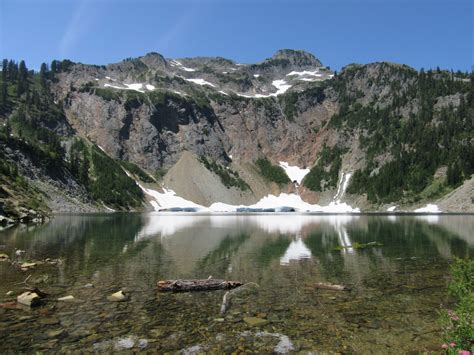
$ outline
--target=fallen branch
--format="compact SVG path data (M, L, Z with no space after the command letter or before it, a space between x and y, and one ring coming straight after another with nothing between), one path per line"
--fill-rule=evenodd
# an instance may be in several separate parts
M335 291L350 291L351 289L352 288L342 285L333 284L327 283L323 283L319 282L321 283L316 283L315 287L318 289L323 289Z
M157 285L159 291L164 292L182 292L201 291L205 291L225 289L232 289L238 287L242 285L242 283L238 281L229 281L218 279L197 279L195 280L163 280L159 281Z
M257 288L260 286L256 283L250 282L236 288L232 290L228 291L224 294L223 299L221 306L220 311L221 316L224 316L228 309L230 308L231 304L231 297L235 294L248 289L248 286L254 286Z
M36 293L40 298L44 298L48 296L49 294L43 291L36 287L24 287L23 289L26 291L33 292L31 293Z
M30 286L27 282L30 278L32 275L30 275L32 274L28 275L24 281L16 283L16 285L24 284L28 287L30 287Z

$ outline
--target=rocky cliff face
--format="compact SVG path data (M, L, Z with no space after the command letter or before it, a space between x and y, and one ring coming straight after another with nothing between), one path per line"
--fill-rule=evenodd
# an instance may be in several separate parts
M420 73L404 65L385 63L362 65L349 65L336 75L311 54L302 51L280 50L270 58L255 64L241 64L227 59L206 57L169 59L155 53L105 66L65 63L50 75L48 90L64 115L64 121L44 125L61 137L67 158L73 141L79 139L98 146L112 159L133 163L187 199L206 205L219 201L234 204L254 203L267 194L296 191L308 202L329 203L333 199L346 173L356 176L356 182L348 181L349 192L344 199L365 208L381 208L391 201L411 205L439 197L452 189L441 190L430 195L420 195L436 179L435 170L447 165L455 150L446 148L446 157L436 159L427 167L412 161L423 158L412 153L421 149L407 127L411 125L415 131L434 128L432 140L442 146L454 139L465 137L455 151L462 152L461 181L470 178L472 167L463 165L472 155L472 119L472 83L467 75L446 72ZM301 168L313 168L301 185L272 183L254 162L265 158L275 165L282 161ZM424 175L412 184L400 183L387 193L379 186L373 190L364 190L362 181L371 181L395 163L405 166L408 174ZM443 135L451 126L446 117L455 115L465 109L455 130ZM72 187L71 196L78 192L90 200L95 199L79 188ZM203 158L212 162L206 168Z

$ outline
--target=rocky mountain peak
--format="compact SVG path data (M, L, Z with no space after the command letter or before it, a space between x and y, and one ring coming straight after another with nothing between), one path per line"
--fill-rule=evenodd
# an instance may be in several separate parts
M146 55L139 58L147 67L152 68L162 68L166 66L166 59L160 54L156 52L151 52L146 54Z
M321 67L322 63L312 54L302 50L284 49L280 49L270 58L274 60L282 59L288 61L292 66L301 67L313 66L314 67Z

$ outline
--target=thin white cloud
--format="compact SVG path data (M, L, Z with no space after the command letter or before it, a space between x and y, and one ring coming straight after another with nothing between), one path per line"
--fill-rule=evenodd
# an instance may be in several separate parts
M74 47L90 26L93 19L95 17L93 12L95 7L87 0L82 0L77 6L71 19L67 27L64 32L59 44L58 51L61 58L68 58L71 54L71 49Z
M169 51L171 46L176 46L179 42L179 38L190 25L193 21L195 17L196 13L190 9L187 9L185 13L181 15L172 27L160 36L157 42L157 48L160 52L165 53Z

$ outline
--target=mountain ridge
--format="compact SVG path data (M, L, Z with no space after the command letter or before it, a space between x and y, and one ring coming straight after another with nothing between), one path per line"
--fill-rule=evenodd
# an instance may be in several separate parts
M297 193L307 202L327 204L333 199L345 174L352 174L345 198L364 210L379 210L391 202L412 208L447 194L472 175L472 141L473 87L472 75L442 71L419 71L402 64L379 62L362 65L348 64L340 73L333 73L311 54L303 51L281 50L259 63L241 65L225 58L215 57L170 59L156 53L103 66L54 61L49 68L45 65L39 73L26 72L21 79L18 63L7 61L0 85L8 89L1 102L0 120L6 128L0 146L3 151L14 141L22 140L42 151L51 138L57 145L58 165L82 190L85 206L100 210L105 198L117 208L147 208L145 196L137 191L137 206L128 205L118 187L110 186L114 200L95 192L91 185L96 183L98 174L105 174L102 184L107 184L107 172L96 171L93 159L105 159L112 168L116 162L129 161L153 176L156 190L163 181L175 187L177 194L192 200L194 194L185 188L188 176L166 175L186 151L222 184L220 196L229 204L254 203L268 194ZM266 159L277 168L280 161L311 170L300 186L271 182L254 184L265 176L255 163L258 159ZM196 189L206 191L206 197L200 197L200 204L219 202L202 180ZM73 157L78 166L87 165L81 182L71 163ZM47 139L31 132L30 126L39 127ZM43 191L46 207L54 199ZM472 210L472 202L466 201L461 210ZM422 154L423 149L433 150L436 145L439 155L429 151ZM253 186L247 192L234 186ZM94 145L101 148L95 154ZM402 176L394 171L406 171ZM28 88L20 92L22 84ZM396 183L389 182L395 176Z

